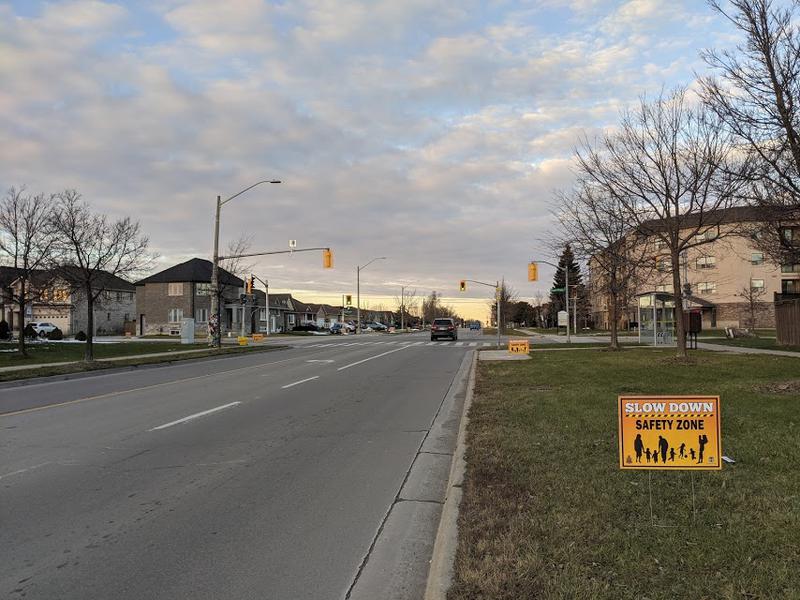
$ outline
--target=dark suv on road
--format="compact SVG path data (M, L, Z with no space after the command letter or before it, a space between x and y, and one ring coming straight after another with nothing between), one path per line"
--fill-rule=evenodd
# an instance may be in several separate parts
M434 341L443 337L452 339L453 341L457 340L457 329L454 320L451 318L438 318L433 321L431 328L431 341Z

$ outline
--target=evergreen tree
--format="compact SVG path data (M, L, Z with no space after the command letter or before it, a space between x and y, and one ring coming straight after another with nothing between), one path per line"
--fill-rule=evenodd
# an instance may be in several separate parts
M570 287L573 291L570 300L572 301L575 295L573 286L578 286L579 298L582 289L585 297L585 291L579 266L576 260L571 247L568 243L564 249L559 260L558 267L555 273L553 284L553 289L565 290L565 282L566 278L565 274L567 267L569 270L569 281ZM554 317L559 311L566 310L565 297L565 291L551 292L550 297L551 310ZM569 312L572 313L572 305Z

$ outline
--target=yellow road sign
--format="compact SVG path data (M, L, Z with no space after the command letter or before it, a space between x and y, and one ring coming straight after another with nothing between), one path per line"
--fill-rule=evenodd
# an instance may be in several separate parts
M509 340L508 351L512 354L528 354L530 351L529 340Z
M619 396L619 464L622 469L700 470L721 469L721 452L720 405L719 396Z

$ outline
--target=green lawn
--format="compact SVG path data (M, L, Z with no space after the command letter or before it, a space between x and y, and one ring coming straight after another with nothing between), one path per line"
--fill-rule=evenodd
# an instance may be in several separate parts
M461 508L454 584L448 600L548 598L656 599L693 598L800 598L800 443L800 362L796 358L698 352L687 366L674 358L674 350L633 349L620 352L560 351L533 354L530 362L480 363L468 430L467 470ZM651 472L655 527L651 522L647 472L618 469L616 397L620 394L720 394L722 410L722 441L724 453L738 461L717 472ZM693 522L691 485L693 476L697 511Z
M27 345L28 359L24 358L16 351L18 347L16 342L12 343L0 343L0 367L57 362L62 362L84 360L85 344L79 343L38 342ZM208 348L207 344L199 344L183 345L179 342L172 341L166 342L148 342L126 341L115 343L94 343L94 350L95 358L109 358L161 352L167 352Z

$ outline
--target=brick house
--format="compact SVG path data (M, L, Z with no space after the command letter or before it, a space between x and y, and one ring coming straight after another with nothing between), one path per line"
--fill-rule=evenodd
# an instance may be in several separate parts
M211 304L212 289L211 284L212 263L206 259L194 258L176 265L136 282L136 301L137 335L157 334L180 335L183 318L194 318L196 331L201 334L207 327ZM244 290L244 281L220 267L219 276L222 297L221 306L221 332L238 331L242 312L242 306L239 299Z
M87 303L84 291L72 289L66 282L51 271L40 270L33 273L26 285L26 295L30 300L26 306L25 322L49 322L55 324L66 335L73 335L80 331L86 332L88 324ZM123 334L127 323L132 321L135 309L135 288L133 284L110 273L101 271L96 279L96 291L101 292L94 304L94 335ZM13 297L18 294L21 282L18 270L11 267L0 267L0 312L12 332L19 332L20 314L19 306L13 302Z

